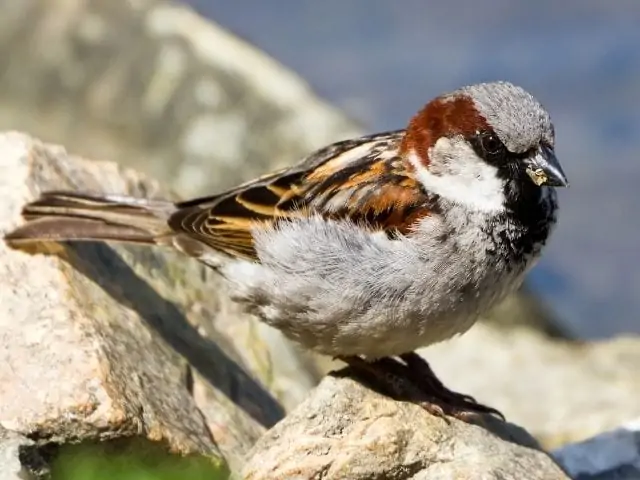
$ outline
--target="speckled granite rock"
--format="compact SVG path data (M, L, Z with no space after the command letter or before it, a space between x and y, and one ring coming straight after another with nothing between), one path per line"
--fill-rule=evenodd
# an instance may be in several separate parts
M20 434L0 427L0 478L3 480L35 480L34 472L41 473L46 473L41 470L42 465L46 468L46 464L43 459L39 457L37 451L33 451L33 456L28 453L35 442Z
M243 478L253 480L267 480L322 479L326 480L421 479L462 479L539 480L568 479L560 467L545 453L538 449L535 440L519 427L488 418L484 427L453 420L449 423L430 415L414 404L393 401L368 389L351 379L330 377L325 378L311 396L256 443L242 472Z
M226 296L218 279L196 262L160 249L85 244L68 246L47 243L28 253L10 249L0 240L0 394L0 425L11 431L37 437L40 442L63 442L137 435L166 443L173 451L202 453L237 468L244 454L267 427L280 419L284 411L268 390L279 373L270 363L270 347L258 339L255 322L240 316ZM62 148L42 144L18 133L0 134L0 233L8 231L20 221L21 206L44 189L69 188L148 195L160 194L157 184L112 163L87 161L66 154Z

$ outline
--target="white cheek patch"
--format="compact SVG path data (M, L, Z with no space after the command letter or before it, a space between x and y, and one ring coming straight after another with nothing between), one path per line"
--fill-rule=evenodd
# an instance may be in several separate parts
M497 213L503 211L505 202L503 181L498 177L496 168L486 163L478 157L471 147L463 140L440 138L429 151L430 160L433 166L438 168L438 174L434 173L422 165L419 158L415 152L410 152L409 160L416 170L418 179L423 185L425 189L451 201L465 206L471 209L491 213Z

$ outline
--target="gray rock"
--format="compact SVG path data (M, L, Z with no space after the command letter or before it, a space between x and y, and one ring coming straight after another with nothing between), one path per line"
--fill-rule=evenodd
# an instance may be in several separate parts
M41 472L41 467L46 465L33 448L34 442L24 436L12 431L6 430L0 426L0 480L32 480L35 478L31 471ZM28 465L23 465L23 462Z
M573 444L567 445L554 451L553 455L560 464L577 480L636 480L640 478L640 419L627 423L615 430L603 433L587 440Z
M89 244L42 244L30 252L12 250L0 241L0 383L0 418L5 429L39 438L41 442L61 443L91 439L107 440L134 434L165 443L176 452L205 454L217 462L227 461L233 468L238 466L243 456L265 429L281 418L283 409L269 391L280 374L271 363L270 347L258 339L256 322L240 315L227 298L224 288L210 271L176 253L157 249ZM62 148L44 145L19 133L0 134L0 235L19 223L21 206L45 189L69 188L153 196L162 193L156 184L112 163L87 161L67 155Z
M253 449L242 472L243 478L252 480L305 479L344 480L403 479L444 479L460 478L513 480L554 479L568 479L561 468L545 453L540 450L533 438L520 428L494 419L486 419L483 426L474 425L455 420L450 423L430 415L417 405L405 402L397 402L373 392L351 379L330 376L325 378L309 398L259 440Z

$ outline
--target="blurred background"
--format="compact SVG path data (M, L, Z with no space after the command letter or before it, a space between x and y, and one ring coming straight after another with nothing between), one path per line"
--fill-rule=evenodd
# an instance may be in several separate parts
M236 0L232 1L184 0L196 11L273 57L280 64L255 57L249 44L242 48L202 28L202 23L168 3L151 17L144 14L154 1L70 1L0 0L0 127L26 130L44 139L64 144L75 153L127 163L167 182L182 196L209 192L281 164L289 163L327 142L361 133L400 128L422 104L441 92L474 82L504 78L527 88L548 107L557 126L557 151L571 182L571 188L561 192L561 221L542 261L529 278L527 287L567 334L579 338L604 338L623 332L640 332L640 160L640 4L635 0L608 2L581 0L527 2L456 0L443 2L366 0L307 2L296 0ZM202 36L197 45L190 44L189 36ZM177 131L190 124L188 133Z

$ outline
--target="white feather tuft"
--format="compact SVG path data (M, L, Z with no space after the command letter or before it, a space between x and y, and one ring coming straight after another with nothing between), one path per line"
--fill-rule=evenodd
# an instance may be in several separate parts
M468 143L462 139L440 138L429 151L430 164L428 168L423 165L416 152L410 152L408 158L417 173L417 177L427 191L437 194L443 198L466 207L472 210L495 214L503 211L505 207L504 182L497 175L497 169L479 158Z

